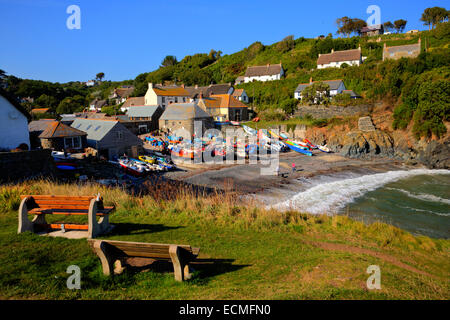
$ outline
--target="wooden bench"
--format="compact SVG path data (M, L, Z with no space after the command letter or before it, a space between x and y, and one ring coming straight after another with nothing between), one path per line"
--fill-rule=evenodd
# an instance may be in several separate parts
M29 231L34 232L39 229L43 229L82 230L86 230L89 238L93 238L103 233L110 231L112 226L109 223L109 215L115 208L114 206L108 207L104 207L101 196L64 196L42 195L25 195L21 197L21 203L19 209L19 220L18 233ZM58 223L47 223L45 219L45 214L62 215L81 215L88 216L88 224ZM34 214L35 217L31 222L28 217L28 214ZM98 216L101 217L98 223L96 217Z
M103 272L106 275L114 275L114 266L118 261L121 266L123 262L123 258L132 257L150 258L156 260L171 261L173 265L175 280L180 281L190 279L192 275L189 263L197 258L200 248L192 248L188 245L163 244L155 243L148 243L106 240L88 239L89 243L91 247L100 259L102 264Z

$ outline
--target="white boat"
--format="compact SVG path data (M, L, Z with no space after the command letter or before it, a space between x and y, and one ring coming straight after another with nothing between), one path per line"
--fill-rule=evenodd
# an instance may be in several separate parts
M322 145L317 145L317 148L321 151L326 153L330 153L331 151L326 145L320 146Z

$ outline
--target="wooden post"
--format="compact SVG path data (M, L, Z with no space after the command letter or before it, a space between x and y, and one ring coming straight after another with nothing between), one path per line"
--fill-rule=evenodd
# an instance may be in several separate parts
M176 245L170 245L169 250L169 254L171 258L174 270L174 276L176 281L180 281L181 283L184 279L184 268L180 255L180 250L178 246Z

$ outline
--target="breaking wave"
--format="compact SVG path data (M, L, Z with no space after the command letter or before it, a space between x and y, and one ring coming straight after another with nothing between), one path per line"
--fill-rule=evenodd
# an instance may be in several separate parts
M325 183L315 186L307 190L294 195L291 199L272 205L270 207L282 210L294 209L303 212L315 214L333 214L358 198L369 192L379 188L389 183L413 176L422 175L450 174L450 170L415 169L406 171L392 171L353 178ZM449 200L440 198L439 199L448 201Z
M443 203L448 204L450 205L450 200L429 194L422 194L424 193L415 194L405 190L394 188L387 188L385 189L401 192L408 196L408 197L417 199L430 202L439 202Z

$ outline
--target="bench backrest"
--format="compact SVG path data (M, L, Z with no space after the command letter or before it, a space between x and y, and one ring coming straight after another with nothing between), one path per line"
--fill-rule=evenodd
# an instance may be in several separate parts
M102 241L115 248L120 253L127 256L134 257L158 258L163 259L170 259L169 249L171 245L169 244L150 243L132 242L125 241L105 240L89 240L91 244L95 241ZM197 256L199 252L199 248L193 248L189 245L177 245L184 249L194 256Z
M22 200L28 197L27 204L28 209L34 208L51 209L58 209L65 210L63 209L80 210L89 210L91 200L96 198L96 196L65 196L43 195L24 195L20 197ZM103 203L100 201L100 205Z

